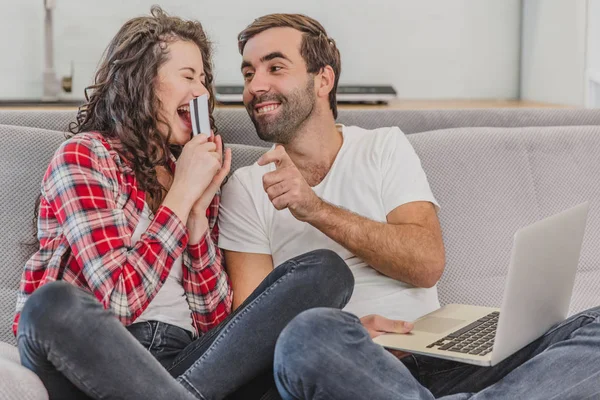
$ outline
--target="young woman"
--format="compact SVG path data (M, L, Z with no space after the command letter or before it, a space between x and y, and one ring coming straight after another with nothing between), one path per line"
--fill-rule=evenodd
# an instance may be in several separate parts
M71 137L57 150L43 178L38 219L39 249L24 267L14 326L23 365L38 374L52 398L194 399L219 399L248 387L271 370L275 342L282 329L296 314L313 307L343 307L352 293L353 277L346 265L335 253L318 250L295 258L276 269L238 309L231 313L232 293L217 244L219 189L231 166L231 151L224 151L221 138L192 137L188 101L208 92L211 112L214 107L210 45L200 23L169 16L154 6L150 16L129 20L111 41L97 72L94 85L86 90L87 103L80 111Z

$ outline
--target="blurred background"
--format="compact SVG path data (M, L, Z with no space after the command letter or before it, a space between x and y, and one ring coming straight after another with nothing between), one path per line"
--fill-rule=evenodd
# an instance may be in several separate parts
M360 95L349 102L371 102L368 97L361 99L360 94L388 88L379 106L406 108L506 107L600 107L600 0L372 0L255 0L251 2L230 0L127 1L119 0L0 0L0 107L51 106L69 107L82 102L84 88L92 82L94 71L108 42L127 19L149 13L151 5L158 4L171 14L202 21L215 46L216 85L237 87L243 83L239 69L241 58L237 50L237 34L256 17L273 12L294 12L307 14L319 20L337 42L342 55L341 89L356 90Z

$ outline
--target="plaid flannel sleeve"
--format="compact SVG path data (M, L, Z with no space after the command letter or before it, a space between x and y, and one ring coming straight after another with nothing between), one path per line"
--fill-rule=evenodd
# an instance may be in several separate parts
M187 230L179 218L167 207L159 207L149 227L137 243L132 244L128 224L123 211L116 202L119 191L119 172L107 149L97 140L75 137L64 144L56 153L45 175L42 187L44 197L54 212L75 257L91 290L104 306L111 309L126 326L142 313L167 277L174 262L182 253L187 245Z

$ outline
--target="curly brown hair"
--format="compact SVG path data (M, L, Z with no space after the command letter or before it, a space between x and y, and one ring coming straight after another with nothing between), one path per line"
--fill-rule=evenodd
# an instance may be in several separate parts
M178 40L194 42L201 51L205 76L205 84L209 94L209 104L210 120L213 131L217 131L212 114L215 106L213 84L213 73L211 61L212 47L200 22L183 19L169 15L157 5L151 7L150 15L131 19L124 24L109 44L103 56L95 76L94 84L85 89L86 104L81 107L77 115L77 122L73 122L70 127L70 132L74 134L93 131L99 132L105 137L119 140L121 147L118 152L131 163L140 187L149 197L151 207L155 212L166 194L166 188L158 181L156 167L166 165L170 154L178 155L182 147L168 145L171 129L159 114L161 103L155 92L155 81L159 68L169 59L168 44ZM161 122L169 128L166 139L160 134L158 126Z
M263 16L256 19L242 31L238 34L238 44L239 52L243 55L244 48L249 40L260 33L272 28L287 27L295 29L303 33L300 52L307 66L307 72L312 74L320 72L326 65L330 65L334 72L334 85L329 95L329 102L334 118L338 116L336 95L341 69L341 56L334 39L328 37L326 30L317 20L302 14L285 14L277 13Z

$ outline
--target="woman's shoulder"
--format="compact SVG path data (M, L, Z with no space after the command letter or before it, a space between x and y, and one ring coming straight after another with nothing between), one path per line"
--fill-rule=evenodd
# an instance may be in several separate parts
M101 133L95 132L84 132L75 134L63 142L58 151L66 151L80 153L89 153L109 151L110 147L107 141Z
M58 149L54 157L54 162L79 164L91 162L94 164L101 164L111 167L121 163L116 161L119 157L115 150L116 144L114 139L108 138L101 133L97 132L82 132L74 135L66 140Z

